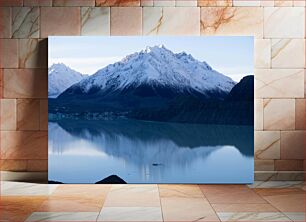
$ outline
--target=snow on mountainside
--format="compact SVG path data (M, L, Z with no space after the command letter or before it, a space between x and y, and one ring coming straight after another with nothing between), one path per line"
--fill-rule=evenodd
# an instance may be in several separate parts
M55 99L49 101L49 111L54 119L61 119L63 114L66 118L87 119L101 119L110 120L123 118L153 121L210 124L252 125L254 121L254 105L253 98L254 80L253 76L248 77L236 84L232 79L214 70L205 62L198 61L191 55L184 52L174 53L163 46L153 46L129 55L120 61L109 65L68 88Z
M103 91L105 90L118 91L126 89L132 86L137 87L143 85L156 85L173 88L179 91L187 91L192 90L204 94L209 91L223 92L228 93L236 83L230 78L214 70L205 62L201 62L192 57L193 56L184 52L178 53L174 53L162 46L158 46L148 47L145 49L127 56L119 62L110 65L98 71L93 75L81 81L73 86L73 88L78 88L78 90L85 94L90 92L93 89Z
M87 75L83 75L80 73L70 68L64 64L60 63L56 64L53 64L48 70L48 83L49 81L48 90L48 97L51 98L55 98L64 91L71 86L76 83L80 81L85 77L87 77Z

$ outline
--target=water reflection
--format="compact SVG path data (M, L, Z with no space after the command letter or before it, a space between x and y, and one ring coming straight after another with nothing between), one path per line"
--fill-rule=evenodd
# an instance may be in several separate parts
M233 126L221 126L151 122L128 120L104 121L76 121L62 120L57 122L49 122L49 167L50 179L65 182L72 182L91 183L113 174L117 174L127 182L134 183L154 182L159 183L175 182L180 183L222 182L222 178L214 176L234 171L232 177L223 177L225 182L237 180L236 182L247 182L252 178L253 166L253 127ZM83 162L86 174L74 175L71 171L79 168Z

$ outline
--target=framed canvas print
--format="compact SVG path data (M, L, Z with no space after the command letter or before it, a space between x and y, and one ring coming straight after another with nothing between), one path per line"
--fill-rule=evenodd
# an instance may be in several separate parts
M253 64L253 37L85 37L60 37L54 36L48 38L48 88L49 120L48 127L49 183L234 183L252 183L254 171L254 87Z

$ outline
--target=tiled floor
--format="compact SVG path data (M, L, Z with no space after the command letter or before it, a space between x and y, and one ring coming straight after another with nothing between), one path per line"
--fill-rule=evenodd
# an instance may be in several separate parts
M54 185L8 182L1 182L0 221L101 221L160 221L175 222L182 221L186 222L197 221L299 221L305 221L305 191L304 184L300 182L256 182L252 185L153 185Z

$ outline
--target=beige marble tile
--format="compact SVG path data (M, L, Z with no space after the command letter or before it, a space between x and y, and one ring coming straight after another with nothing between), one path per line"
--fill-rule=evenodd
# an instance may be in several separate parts
M285 195L288 196L299 194L304 194L304 192L302 188L290 187L285 188L283 187L279 187L281 188L269 189L254 189L254 191L264 198L266 199L266 197L281 196ZM297 211L295 212L299 212L301 211ZM291 212L290 210L289 212Z
M117 6L127 7L136 6L140 6L140 0L96 0L96 6L115 6L119 7Z
M100 213L97 221L126 221L130 222L131 221L153 221L163 221L162 216L161 208L159 207L103 207Z
M257 171L273 171L274 169L274 160L260 160L256 159L254 162L254 170Z
M304 191L300 189L288 188L283 188L279 189L275 188L276 189L258 189L258 193L267 201L282 212L304 212L305 208L305 193Z
M0 111L1 116L0 127L1 130L16 130L16 100L14 99L1 99L0 102Z
M233 1L231 0L198 0L198 6L206 7L211 6L217 6L222 7L231 6L233 5Z
M17 99L17 130L39 130L39 117L40 105L40 101L36 99Z
M209 202L204 198L186 198L172 197L167 198L161 198L161 202L163 214L163 218L165 222L168 221L205 221L219 221L219 220Z
M1 0L0 3L0 7L15 6L22 6L23 4L23 0Z
M299 221L304 222L305 220L305 212L283 212L285 215L293 221L296 222L301 222Z
M254 179L257 181L303 181L304 179L304 173L301 171L255 171L254 174Z
M257 159L280 159L280 132L278 131L256 131L255 133L254 142L255 140L254 147L254 157Z
M149 6L153 6L154 2L153 4L154 0L141 0L141 6L145 6L143 7Z
M0 39L0 68L18 68L18 40L14 39Z
M257 98L304 98L304 69L255 69L255 89Z
M304 68L305 66L305 40L303 39L272 39L272 56L271 54L272 62L272 68Z
M278 222L283 221L289 222L291 220L283 214L279 212L237 212L239 213L233 212L220 212L222 213L218 213L218 215L222 222L223 221L249 221L247 222L254 221L263 221L267 222L270 221L274 221Z
M82 7L81 10L81 35L110 35L110 8L108 7Z
M19 67L22 68L47 68L47 39L39 40L41 39L20 39L19 42Z
M281 159L304 159L305 139L305 131L282 131L281 134Z
M99 199L103 200L106 197L110 190L112 185L110 184L66 184L62 185L59 185L52 195L54 197L60 197L58 198L65 197L74 197L96 199L100 200Z
M39 30L40 12L38 7L14 7L12 10L12 37L15 38L38 38L39 36Z
M38 208L38 207L41 203L46 197L16 197L5 197L1 196L1 206L0 204L1 209L0 220L3 221L12 221L17 222L25 221L28 215L29 215Z
M295 102L295 129L297 130L301 130L305 129L305 99L296 99Z
M302 160L275 160L275 170L278 171L303 171L304 169L304 161Z
M201 35L229 35L233 36L238 35L253 35L258 38L261 38L263 35L263 9L260 7L201 7Z
M305 26L305 9L298 7L265 7L264 10L264 37L267 38L304 38Z
M140 7L112 7L111 10L111 19L110 23L111 35L141 35L142 33L142 8Z
M48 36L57 35L61 36L62 35L80 35L80 22L81 24L80 15L80 8L78 7L42 7L41 10L41 38L47 38Z
M53 6L95 6L95 0L53 0Z
M43 203L37 211L40 212L96 212L100 211L103 205L104 199L102 198L98 199L96 198L94 199L89 197L83 196L67 196L63 197L55 196L51 195L47 200L43 202Z
M4 98L3 97L3 69L0 69L0 99Z
M254 42L254 64L255 68L271 68L271 40L269 39L255 39Z
M173 197L192 198L204 198L204 196L199 187L197 186L199 185L190 185L186 184L182 185L176 184L161 184L157 186L159 187L159 193L161 198L169 197Z
M19 172L23 172L27 170L27 160L14 160L2 159L4 160L0 160L0 167L1 171L10 171Z
M295 100L293 99L264 99L264 130L290 130L295 128Z
M26 171L20 172L6 171L2 171L0 172L2 180L9 181L21 181L22 179L25 181L35 181L41 183L47 183L48 181L48 173L47 171L43 172L24 172ZM30 194L27 196L31 196Z
M143 35L200 35L200 9L196 7L163 7L165 8L159 7L143 7Z
M263 204L212 204L212 206L216 212L254 212L275 212L279 211L270 204L266 203L261 203Z
M293 0L293 6L298 7L305 7L306 6L306 2L303 0Z
M274 0L261 0L261 6L268 7L273 7L274 5Z
M255 114L254 112L255 117L254 128L256 130L263 130L263 99L255 99Z
M9 7L0 7L0 38L10 38L11 36L11 25L12 15L11 8Z
M106 198L104 205L104 207L159 207L160 205L160 201L159 196L158 189L157 185L113 185L110 192L109 193Z
M52 6L52 0L23 0L24 2L24 6Z
M97 218L99 214L99 212L33 212L26 220L26 222L35 221L55 221L53 222L60 221L82 221L86 222L87 221L89 222L96 221Z
M259 0L233 0L233 6L249 6L247 7L255 6L259 7L261 5L261 1Z
M44 196L51 195L57 187L59 185L53 184L52 185L46 184L28 183L22 182L2 181L1 182L1 196L31 196L30 198L36 199L32 197L35 196Z
M45 160L27 160L27 171L30 172L47 172L48 170L48 161L47 159Z
M176 0L176 6L189 7L196 7L197 5L197 0Z
M208 200L211 204L231 204L235 203L244 204L242 203L249 204L251 203L255 204L262 203L266 203L261 197L248 187L245 185L232 185L226 184L228 185L199 185L199 186L204 194L204 195Z
M304 71L304 98L306 98L306 68Z
M40 111L39 126L40 130L48 130L48 101L47 99L44 99L40 100Z
M277 7L288 7L293 6L293 0L274 0L274 6Z
M1 131L1 156L5 159L32 159L34 158L33 154L35 153L35 159L47 159L48 154L47 153L48 147L47 142L47 132L29 131Z
M176 0L153 0L153 5L154 7L158 7L161 6L159 7L175 6L175 4Z
M251 188L298 188L302 189L304 185L304 182L302 181L253 181L255 182L251 185L247 185Z
M3 79L4 77L4 89L3 93L5 98L47 98L48 81L47 80L48 76L47 73L47 69L5 69Z

